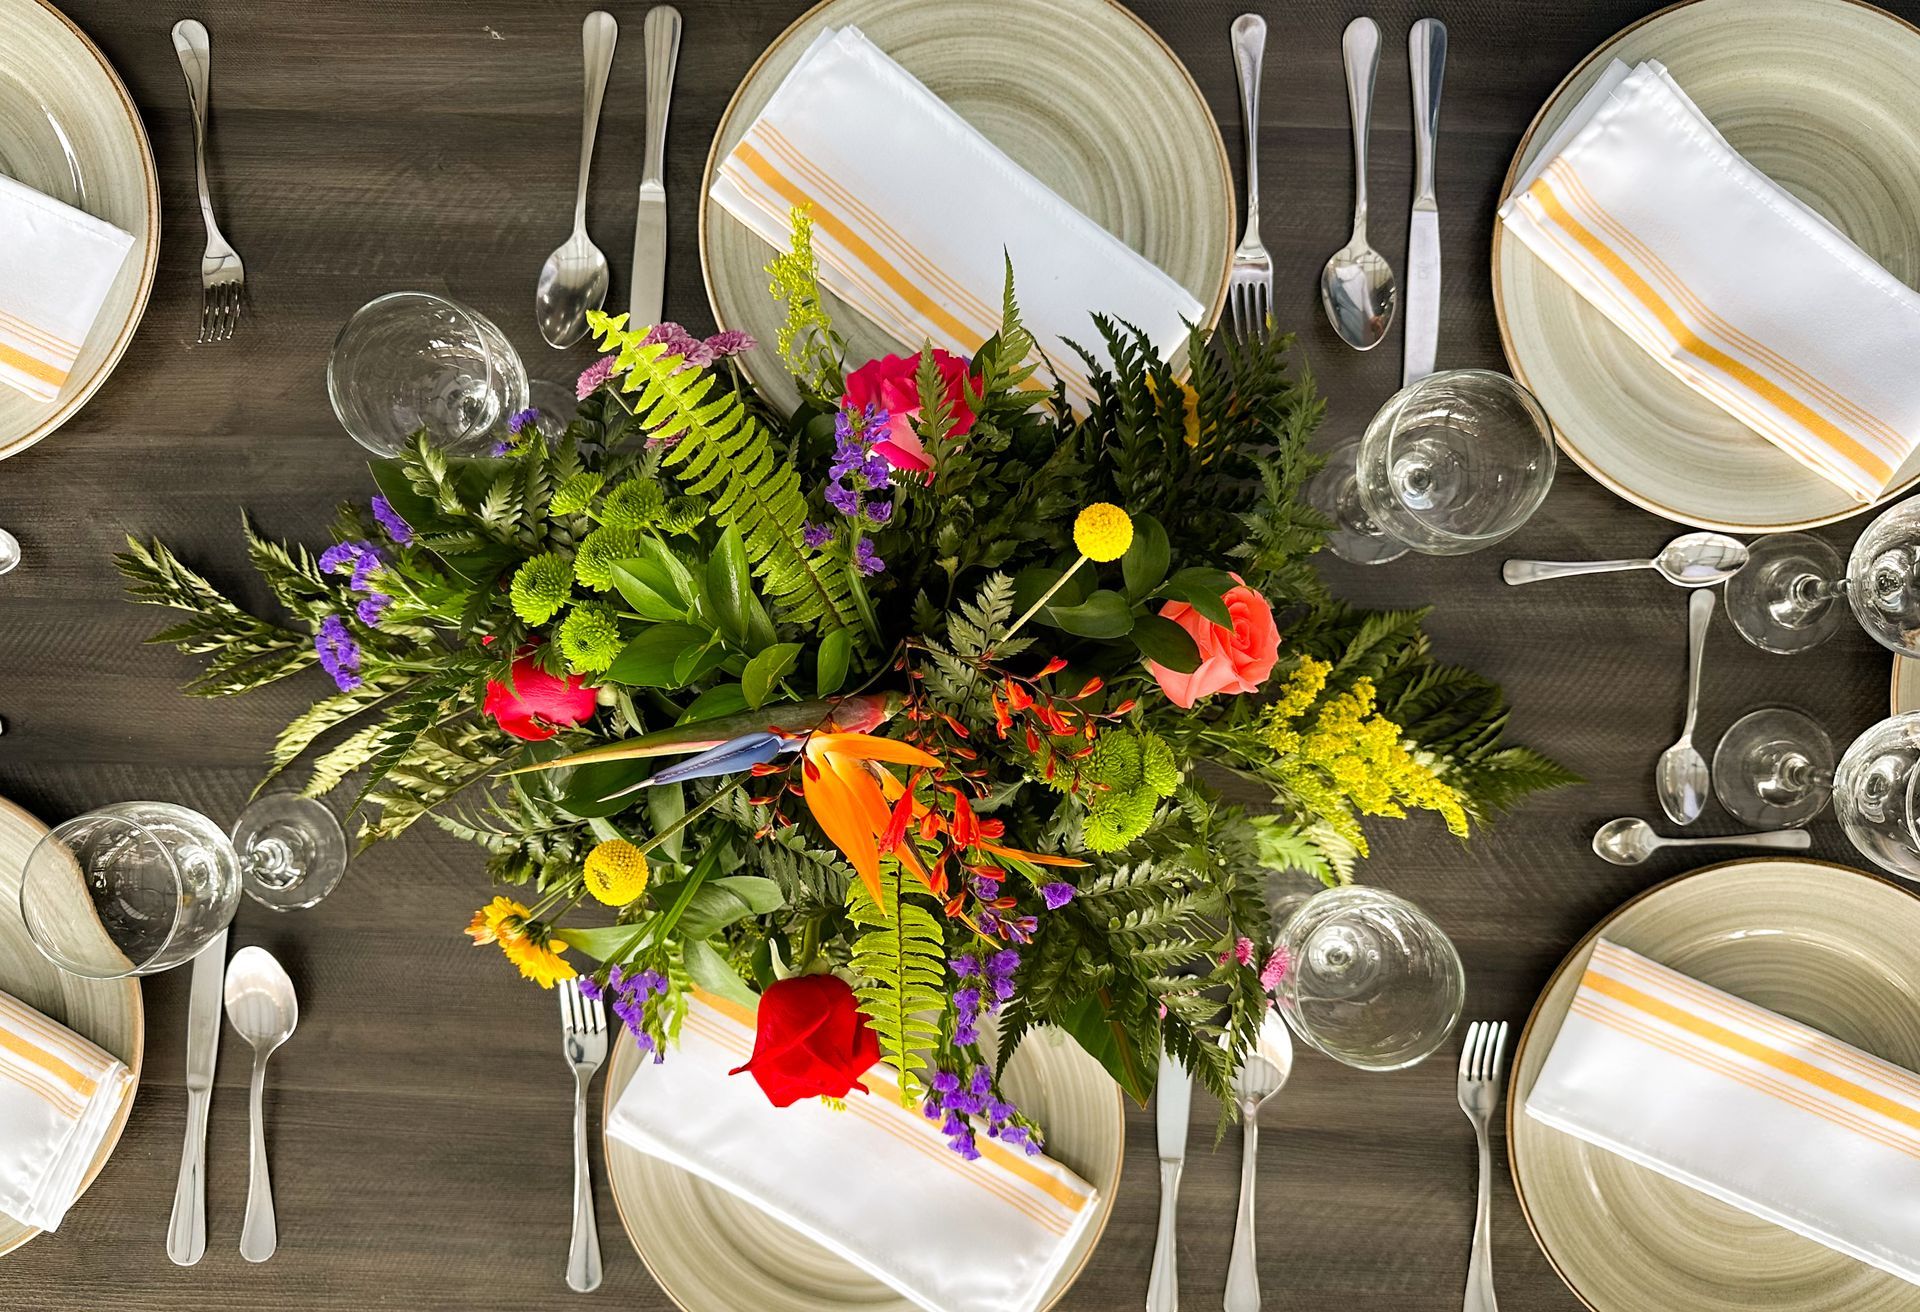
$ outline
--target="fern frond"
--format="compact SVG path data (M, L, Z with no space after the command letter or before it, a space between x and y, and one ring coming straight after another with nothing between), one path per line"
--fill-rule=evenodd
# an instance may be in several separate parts
M902 897L902 873L897 862L881 874L879 900L875 900L862 880L851 883L847 910L854 925L865 931L854 942L850 965L861 980L855 992L879 1039L883 1059L898 1073L903 1092L916 1088L929 1050L941 1040L936 1018L945 1010L946 957L942 932L929 908L916 897Z

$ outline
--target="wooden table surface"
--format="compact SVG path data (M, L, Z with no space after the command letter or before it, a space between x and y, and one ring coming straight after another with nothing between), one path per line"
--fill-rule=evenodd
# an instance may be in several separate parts
M528 310L536 269L565 233L578 144L581 4L348 0L276 5L218 0L185 9L121 0L68 0L67 11L118 66L145 118L161 172L166 237L151 307L126 359L84 412L49 440L0 466L0 521L22 539L27 563L0 583L0 793L52 821L116 799L174 799L226 821L243 805L274 731L320 689L320 675L234 702L180 696L193 662L141 643L159 614L124 602L109 558L125 533L156 535L256 602L236 531L243 506L272 534L320 541L336 500L369 493L360 455L331 415L322 380L331 337L356 306L391 289L442 290L497 318L539 376L568 380L590 357L541 345ZM157 1309L518 1309L563 1305L570 1191L569 1091L550 996L524 985L459 934L486 889L477 852L425 827L364 857L320 908L283 917L244 901L234 935L279 954L302 992L300 1032L275 1058L268 1111L282 1245L272 1263L249 1267L236 1253L245 1192L245 1051L224 1035L209 1143L209 1253L196 1269L173 1268L163 1250L183 1120L184 973L148 980L146 1074L119 1150L61 1229L0 1260L0 1307L81 1312ZM1428 819L1380 825L1364 878L1414 898L1456 939L1467 965L1469 1015L1521 1022L1562 954L1608 909L1691 864L1683 854L1617 870L1587 851L1592 828L1616 814L1656 815L1651 765L1680 725L1685 597L1644 574L1509 591L1492 554L1326 571L1346 596L1378 607L1433 603L1436 646L1506 683L1517 734L1592 781L1541 800L1462 847ZM1308 1054L1264 1120L1259 1263L1270 1308L1457 1309L1473 1214L1473 1134L1454 1102L1454 1047L1413 1071L1373 1076ZM1412 164L1404 33L1414 17L1437 13L1451 30L1438 160L1446 277L1440 364L1501 367L1487 256L1498 185L1521 133L1553 86L1588 51L1652 7L1644 0L1381 0L1383 47L1373 143L1374 241L1400 265ZM1326 440L1353 434L1398 381L1399 336L1369 356L1339 346L1316 304L1316 272L1347 234L1350 166L1338 41L1352 5L1295 0L1271 10L1262 111L1264 234L1277 259L1276 307L1330 400ZM669 317L709 323L693 238L700 170L723 103L756 55L805 7L802 0L680 0L687 23L669 141ZM1701 741L1758 703L1800 705L1845 741L1886 712L1889 657L1852 629L1816 654L1785 660L1749 650L1722 620L1710 641ZM247 259L254 312L231 344L197 346L199 249L187 103L167 29L189 11L208 22L214 51L212 171L225 229ZM588 223L614 262L613 301L624 305L643 116L638 3L610 0L625 29L602 124ZM1181 1276L1188 1307L1217 1307L1231 1238L1239 1134L1211 1146L1215 1107L1198 1099L1181 1213ZM1556 557L1649 555L1675 531L1565 465L1545 509L1512 543L1514 554ZM1137 1308L1146 1284L1158 1203L1152 1120L1135 1109L1114 1219L1068 1308ZM1226 33L1238 0L1141 0L1136 9L1190 66L1239 162L1242 136ZM1503 1164L1495 1184L1495 1275L1504 1312L1576 1309L1528 1235ZM624 1239L603 1179L597 1191L607 1275L598 1306L669 1307ZM1816 855L1855 861L1830 817L1813 825ZM1859 522L1828 532L1844 548Z

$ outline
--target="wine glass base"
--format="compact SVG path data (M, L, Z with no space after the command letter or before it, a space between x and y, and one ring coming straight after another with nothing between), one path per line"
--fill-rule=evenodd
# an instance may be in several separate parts
M1725 584L1725 608L1730 619L1745 640L1763 650L1779 654L1797 654L1826 643L1843 624L1848 608L1842 597L1829 596L1810 599L1798 594L1810 579L1827 586L1844 578L1844 565L1836 551L1822 540L1806 534L1790 533L1762 537L1749 545L1749 562Z
M271 794L246 807L233 827L232 840L240 859L243 889L256 903L284 912L314 906L333 890L346 870L348 854L344 832L330 809L316 800L292 794Z
M1831 798L1835 757L1830 737L1816 722L1800 712L1778 707L1757 709L1733 723L1715 750L1712 769L1714 791L1722 806L1739 821L1758 830L1805 825L1823 811Z
M1334 523L1327 536L1328 549L1339 558L1355 564L1371 565L1387 563L1407 554L1409 547L1382 532L1368 517L1359 497L1356 468L1359 440L1354 438L1331 450L1326 465L1309 483L1306 490L1309 503Z

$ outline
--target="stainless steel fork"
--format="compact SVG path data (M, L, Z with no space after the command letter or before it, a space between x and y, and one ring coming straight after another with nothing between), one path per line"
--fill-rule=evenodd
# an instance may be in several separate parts
M244 299L244 267L240 257L219 231L211 202L205 152L211 64L209 35L203 23L189 18L176 24L171 35L187 83L194 128L196 176L200 206L207 234L207 246L202 260L203 310L198 340L202 342L229 341L234 335Z
M1265 333L1272 306L1273 262L1259 235L1258 138L1259 88L1267 26L1261 17L1246 13L1233 22L1231 33L1246 139L1247 214L1244 234L1233 256L1228 287L1229 305L1234 331L1243 338Z
M1488 1123L1498 1106L1503 1082L1503 1060L1508 1031L1507 1022L1474 1021L1469 1027L1463 1045L1457 1084L1459 1105L1475 1127L1479 1159L1476 1219L1462 1312L1497 1312L1491 1269L1491 1160Z
M558 989L563 1028L563 1050L575 1077L574 1132L574 1161L575 1169L572 1235L566 1277L569 1288L579 1293L594 1290L602 1281L602 1267L589 1166L586 1093L593 1077L608 1056L608 1036L603 1003L583 997L577 979L564 981Z

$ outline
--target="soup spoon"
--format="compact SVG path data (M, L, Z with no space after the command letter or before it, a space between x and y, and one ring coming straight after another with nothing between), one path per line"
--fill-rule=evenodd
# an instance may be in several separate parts
M228 1023L255 1049L250 1088L250 1184L240 1249L245 1260L261 1263L272 1256L277 1246L277 1228L265 1143L263 1100L266 1065L273 1052L291 1036L298 1022L298 1004L290 977L276 959L261 947L248 946L236 953L227 966L224 993Z
M536 288L535 317L543 337L554 348L564 348L579 340L587 331L586 314L603 306L609 286L609 266L604 254L588 237L585 222L587 189L597 126L617 38L617 22L605 11L594 11L584 19L585 102L573 234L549 256L541 270Z
M1330 258L1321 273L1320 288L1323 307L1336 333L1353 349L1365 351L1377 345L1389 331L1397 303L1397 286L1389 263L1368 244L1366 231L1368 212L1367 185L1368 136L1379 45L1379 29L1372 19L1361 17L1350 22L1343 35L1342 44L1354 146L1355 188L1353 229L1348 244Z
M1255 1257L1254 1209L1259 1113L1263 1105L1279 1092L1289 1078L1293 1060L1292 1037L1277 1010L1267 1010L1255 1046L1247 1053L1236 1078L1234 1090L1243 1130L1242 1178L1235 1228L1223 1302L1224 1312L1259 1312L1262 1303ZM1230 1044L1230 1035L1222 1035L1222 1046Z
M1706 587L1729 580L1747 564L1749 555L1746 545L1727 535L1714 532L1694 532L1677 537L1653 558L1573 562L1510 559L1504 563L1502 573L1506 583L1516 586L1539 581L1576 575L1649 569L1659 572L1669 583L1688 588Z
M1635 865L1643 862L1665 847L1729 846L1762 848L1785 851L1805 851L1811 847L1810 835L1803 829L1790 829L1714 837L1668 838L1660 836L1643 819L1624 817L1608 822L1596 832L1592 845L1595 854L1615 865Z

